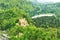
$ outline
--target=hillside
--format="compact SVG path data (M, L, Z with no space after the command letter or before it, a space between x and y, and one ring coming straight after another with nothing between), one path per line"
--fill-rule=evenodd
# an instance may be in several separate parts
M60 3L46 3L48 4L44 3L37 3L36 1L32 2L27 0L0 0L0 40L60 40ZM31 18L36 15L40 15L41 16L41 13L43 15L44 13L45 16L39 17L35 18ZM46 16L48 14L50 13L56 15L54 16Z

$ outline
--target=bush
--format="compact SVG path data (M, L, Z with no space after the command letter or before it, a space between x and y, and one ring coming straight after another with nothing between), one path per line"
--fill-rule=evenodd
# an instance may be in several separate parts
M12 28L11 31L10 31L11 33L9 34L11 37L10 40L57 40L57 29L56 28L46 28L46 29L45 28L37 28L33 26L31 27L30 25L29 27L26 27L25 28L20 26L20 27L15 27L14 29ZM18 36L16 37L16 35L20 32L24 34L20 37ZM13 29L13 30L12 30ZM12 32L11 31L12 31Z

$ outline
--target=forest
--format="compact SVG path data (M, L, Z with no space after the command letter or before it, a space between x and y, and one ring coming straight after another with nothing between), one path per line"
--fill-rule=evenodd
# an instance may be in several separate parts
M60 40L60 2L54 3L49 3L45 4L47 3L43 4L45 3L32 2L28 0L0 0L0 40ZM36 15L40 15L41 14L55 14L55 16L48 16L40 17L33 19L32 17Z

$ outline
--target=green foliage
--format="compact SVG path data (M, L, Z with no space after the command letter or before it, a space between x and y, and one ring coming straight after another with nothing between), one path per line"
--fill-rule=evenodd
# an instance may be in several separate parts
M32 22L35 26L39 27L43 27L46 28L51 27L55 28L56 26L56 28L60 27L60 21L58 17L53 16L51 17L42 17L33 19L33 22Z
M48 4L44 4L34 3L33 1L33 3L27 0L0 0L0 30L4 31L5 30L10 37L9 39L12 40L60 40L60 27L59 29L60 25L60 4L59 6L60 3ZM31 17L38 14L42 14L43 13L51 13L56 14L57 17L43 17L35 19L31 19ZM30 26L24 27L20 26L22 25L17 26L16 23L19 22L20 17L21 18L25 18L27 21L29 25ZM19 33L22 33L22 36L19 37Z
M60 40L60 26L57 30L57 39Z
M24 27L26 28L19 26L20 27L15 26L17 27L11 29L9 32L12 32L8 34L11 36L10 40L57 40L57 29L55 28L46 28L48 29L41 28L37 28L33 26L31 27L32 26L28 27ZM20 32L24 34L20 37L16 37L16 35ZM15 36L12 36L13 35Z

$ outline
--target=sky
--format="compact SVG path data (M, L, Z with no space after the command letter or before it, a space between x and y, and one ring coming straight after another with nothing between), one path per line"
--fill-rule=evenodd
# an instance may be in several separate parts
M55 2L60 2L60 0L36 0L39 2L44 2L42 3L47 2L52 2L57 3Z

